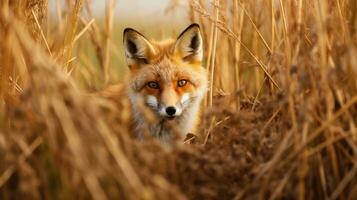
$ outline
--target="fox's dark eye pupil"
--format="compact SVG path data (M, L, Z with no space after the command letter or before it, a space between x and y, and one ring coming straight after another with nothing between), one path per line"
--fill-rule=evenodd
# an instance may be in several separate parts
M147 86L154 89L158 89L159 88L159 84L156 82L152 82L154 81L150 82L146 85L149 85Z
M187 84L187 80L179 80L178 82L178 86L181 87L185 86Z

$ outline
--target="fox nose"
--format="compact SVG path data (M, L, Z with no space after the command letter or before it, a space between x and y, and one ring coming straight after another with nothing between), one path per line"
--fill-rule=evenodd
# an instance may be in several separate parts
M176 112L176 108L172 106L170 106L166 108L166 112L169 116L173 116Z

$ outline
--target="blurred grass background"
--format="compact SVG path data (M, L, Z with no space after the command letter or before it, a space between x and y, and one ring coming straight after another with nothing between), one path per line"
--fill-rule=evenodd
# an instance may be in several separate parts
M126 0L115 2L111 5L106 1L92 1L86 1L86 11L90 10L90 15L88 12L82 11L83 16L85 16L89 19L94 19L96 24L100 30L105 31L105 23L108 6L112 6L112 26L110 42L110 83L125 82L125 78L127 73L127 66L125 62L122 43L122 33L125 28L130 27L142 32L148 38L156 40L161 40L167 38L176 38L180 32L190 23L188 16L187 10L189 3L185 1L179 1L175 2L168 0L161 0L149 2L142 0L138 0L134 1ZM83 66L84 70L76 70L76 78L82 81L86 79L84 73L88 74L85 69L93 68L97 74L100 70L100 64L95 55L95 48L91 41L90 35L86 34L79 41L73 56L79 55L77 61L79 66ZM58 14L60 9L66 6L65 1L49 1L48 25L49 25L48 34L51 30L50 24L54 29L58 28L58 22L61 20ZM103 87L103 80L94 80L92 78L90 83L84 81L86 87L90 87L97 90ZM89 64L94 66L88 66Z
M282 0L229 0L149 1L134 1L36 0L8 1L0 1L0 199L241 199L339 199L355 200L357 195L357 77L357 0L286 1ZM121 35L124 27L132 27L151 37L158 39L176 35L191 22L198 22L202 29L205 47L205 66L209 72L210 86L204 105L205 109L200 131L189 142L177 141L169 148L154 139L141 142L133 139L128 116L129 105L125 97L119 97L115 104L87 92L98 91L113 83L124 82L128 78L122 47Z

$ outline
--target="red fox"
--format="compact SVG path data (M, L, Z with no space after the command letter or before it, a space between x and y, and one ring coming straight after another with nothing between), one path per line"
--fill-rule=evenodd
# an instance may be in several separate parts
M135 124L135 132L140 138L146 129L154 136L165 140L172 137L173 131L167 124L174 122L176 129L183 135L194 132L199 122L201 102L207 89L207 72L202 66L203 53L202 40L199 24L192 24L181 33L175 41L171 39L159 42L146 39L142 34L135 30L130 28L125 28L123 36L123 40L127 64L130 70L130 80L126 88L126 93L129 99L131 105L132 117ZM157 118L156 123L149 123L143 112L142 106L148 108ZM114 88L123 88L120 86L115 86L104 92L105 96L117 95Z

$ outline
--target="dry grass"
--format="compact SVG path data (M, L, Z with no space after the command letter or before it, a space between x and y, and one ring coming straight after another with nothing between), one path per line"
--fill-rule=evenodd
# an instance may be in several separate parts
M119 52L111 42L113 35L113 0L108 0L103 30L92 18L87 1L75 0L58 9L57 23L47 20L47 0L25 0L20 1L0 1L0 94L2 98L0 108L0 199L221 199L357 199L357 49L357 4L355 0L286 1L282 0L235 0L229 1L215 0L208 4L203 1L191 0L188 9L190 20L199 22L203 28L206 51L206 65L210 71L211 86L206 101L204 123L198 137L190 138L190 145L177 141L170 149L151 138L141 143L132 138L128 121L128 104L125 100L116 104L85 94L114 81L116 76L111 76L112 58ZM169 9L175 9L176 0Z

